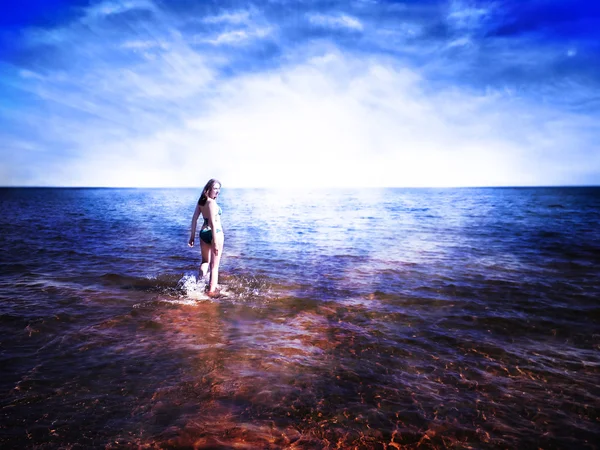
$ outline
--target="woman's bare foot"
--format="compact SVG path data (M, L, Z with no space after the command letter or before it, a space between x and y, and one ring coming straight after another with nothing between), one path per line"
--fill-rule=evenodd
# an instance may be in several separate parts
M220 297L220 291L218 290L214 290L216 291L209 291L207 292L207 296L210 298L216 298Z

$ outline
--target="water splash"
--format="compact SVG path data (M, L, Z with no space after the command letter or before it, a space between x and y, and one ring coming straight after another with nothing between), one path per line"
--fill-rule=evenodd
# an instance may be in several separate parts
M177 284L178 291L182 292L185 300L203 300L212 301L206 294L207 282L203 279L198 280L196 276L192 274L184 274Z

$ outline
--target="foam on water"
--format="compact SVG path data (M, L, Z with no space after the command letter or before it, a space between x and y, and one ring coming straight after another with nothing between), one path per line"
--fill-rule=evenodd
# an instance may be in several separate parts
M184 274L177 284L177 291L181 292L180 297L164 297L149 303L165 303L179 305L196 306L201 301L213 302L214 300L206 295L206 289L207 283L203 280L199 281L194 274L189 274ZM133 307L142 307L146 304L138 304Z
M212 302L213 300L209 298L204 299L182 298L172 298L165 297L161 298L158 298L152 301L134 304L133 307L135 309L154 309L158 306L162 304L175 305L194 306L198 306L202 303L207 302Z
M205 280L198 280L196 275L187 273L189 274L184 274L178 283L178 288L185 293L185 298L192 300L211 300L205 293L206 289L206 284Z
M184 299L179 299L175 303L188 304L194 304L194 302L199 300L206 301L214 301L214 299L210 298L206 293L208 285L208 281L205 279L199 279L193 274L187 273L182 276L178 283L178 289L184 293ZM221 297L230 297L231 293L227 287L219 283L218 288Z

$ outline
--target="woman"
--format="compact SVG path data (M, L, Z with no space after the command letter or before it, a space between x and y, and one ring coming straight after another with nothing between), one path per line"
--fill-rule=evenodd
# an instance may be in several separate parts
M188 245L193 248L196 229L198 219L201 213L204 219L199 235L201 247L202 261L199 274L201 278L205 277L210 268L210 276L208 294L210 298L219 296L217 289L219 265L222 253L224 241L224 235L221 224L221 209L217 204L216 200L220 192L221 184L217 179L211 179L207 183L198 202L192 219L191 230L191 236Z

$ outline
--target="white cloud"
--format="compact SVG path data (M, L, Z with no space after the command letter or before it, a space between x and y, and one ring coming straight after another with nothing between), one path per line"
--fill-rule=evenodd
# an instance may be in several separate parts
M113 1L106 0L99 3L93 4L86 9L86 20L92 20L111 15L123 13L130 10L136 9L155 10L155 6L151 1L143 0Z
M481 28L491 16L494 13L496 5L492 2L486 4L486 7L475 7L463 1L452 1L449 7L449 11L447 15L447 20L450 26L455 29L467 32L475 31Z
M504 92L474 93L456 88L430 91L425 80L415 71L380 58L356 59L336 51L314 56L271 72L248 74L224 80L196 77L198 69L210 72L202 58L185 47L174 46L167 59L158 59L142 69L109 73L98 71L79 81L79 87L100 96L85 99L76 93L54 90L50 84L43 87L46 98L112 121L109 127L98 128L98 120L87 123L58 116L39 124L49 130L48 137L62 141L78 155L64 159L53 171L41 171L34 184L137 186L193 186L212 175L225 180L228 186L305 186L309 179L311 186L443 186L531 184L565 182L560 155L564 148L577 142L579 117L537 107ZM586 165L577 163L579 156L573 155L570 172L586 173ZM539 163L542 154L548 158L542 167Z
M257 28L253 29L246 29L229 31L222 33L213 38L194 39L196 43L201 42L206 42L215 45L242 44L253 39L259 39L264 38L270 35L273 30L270 28Z
M124 42L121 46L122 48L136 50L146 50L156 48L168 49L168 45L167 43L154 40L131 40Z
M235 12L225 12L219 15L215 16L209 16L203 19L203 22L208 23L220 23L243 24L250 24L250 11L237 11Z
M358 31L362 31L363 27L362 23L358 19L344 14L338 15L308 14L308 18L309 22L314 25L331 28L343 28L350 29Z
M110 158L96 150L93 161L82 159L74 173L85 173L85 166L94 166L93 177L113 184L156 185L195 185L198 181L198 168L202 167L204 178L213 174L226 180L229 186L304 186L309 179L312 186L437 186L534 184L542 182L542 174L532 160L527 159L533 147L547 154L557 151L565 142L560 133L546 127L543 142L537 133L531 133L534 123L532 115L520 113L525 105L497 93L478 95L458 90L426 94L423 80L411 70L394 67L383 61L357 61L338 55L286 68L279 72L243 76L222 84L214 94L212 100L185 111L186 121L180 125L170 125L142 136L116 142L104 142L97 148L112 149ZM552 115L539 109L534 120L550 121ZM576 118L565 118L571 127Z
M253 9L249 10L225 11L218 15L210 16L200 19L202 23L219 25L219 30L211 36L204 33L199 33L194 36L193 41L195 44L206 43L216 46L227 45L241 45L249 43L253 40L265 38L273 33L273 26L268 23L261 15L259 11Z
M448 48L457 47L465 47L473 45L473 40L467 37L461 37L450 42L447 46Z

